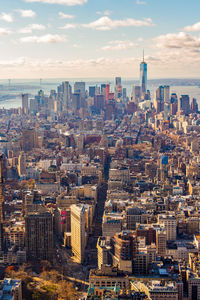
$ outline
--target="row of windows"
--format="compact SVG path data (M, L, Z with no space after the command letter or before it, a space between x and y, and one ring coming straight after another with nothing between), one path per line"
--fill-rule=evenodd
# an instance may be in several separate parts
M106 286L111 287L112 285L112 287L116 285L119 285L121 288L123 285L124 289L126 287L126 283L124 282L114 282L116 281L112 282L108 281L107 282L103 281L102 282L96 281L96 284L94 281L94 283L97 287L102 286Z

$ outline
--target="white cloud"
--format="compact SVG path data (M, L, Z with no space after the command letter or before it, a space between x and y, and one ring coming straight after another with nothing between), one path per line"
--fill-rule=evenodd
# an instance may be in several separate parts
M194 24L193 25L184 27L184 31L189 32L199 32L200 30L200 22L198 22Z
M66 36L60 35L54 34L56 35L50 34L46 34L48 35L38 36L29 36L21 38L20 39L21 42L24 43L36 43L41 44L50 43L54 44L55 43L59 43L66 42L67 40Z
M136 0L136 4L139 5L146 5L146 2L141 0Z
M193 36L187 33L183 32L178 32L180 33L171 33L164 35L159 36L155 38L157 48L172 48L177 49L181 48L190 49L196 49L200 47L200 37Z
M62 27L59 28L61 29L65 29L63 30L67 29L66 30L70 29L74 29L77 28L77 24L67 24Z
M6 36L12 33L11 30L4 28L0 28L0 36Z
M106 10L102 12L101 11L97 11L96 14L99 15L103 15L107 16L111 15L112 12L110 10Z
M106 16L112 15L111 14L112 12L110 10L106 10L102 13Z
M19 9L17 10L21 15L21 17L26 18L33 18L37 15L36 14L33 10L27 10Z
M32 33L32 31L37 30L42 31L40 30L45 30L46 27L44 25L40 24L29 24L28 26L23 28L18 31L21 33Z
M29 3L36 2L41 3L54 4L65 5L69 6L82 5L88 2L88 0L24 0L24 1Z
M62 12L59 12L58 14L61 19L74 19L75 16L73 15L66 14Z
M200 57L199 53L200 43L200 37L194 36L185 32L181 32L177 33L171 33L154 38L152 42L158 50L150 58L145 56L145 60L151 63L151 67L153 66L154 70L157 69L158 71L157 77L160 76L170 76L176 77L199 76L197 71L200 67Z
M120 20L113 20L106 16L104 16L95 21L88 24L83 24L82 26L86 28L90 28L92 29L105 31L113 29L120 27L137 27L148 26L152 26L154 25L151 18L146 18L142 20L138 20L131 18L124 19Z
M110 51L115 50L126 50L130 49L134 47L138 47L138 44L136 43L134 43L128 40L125 41L121 40L116 40L114 41L110 41L107 46L102 47L102 50L107 51L112 50Z
M8 14L4 12L3 11L0 15L0 19L10 23L14 22L13 21L13 16L10 14Z

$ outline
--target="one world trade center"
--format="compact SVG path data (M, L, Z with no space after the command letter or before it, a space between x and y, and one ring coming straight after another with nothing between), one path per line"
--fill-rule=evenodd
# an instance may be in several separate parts
M140 79L141 93L144 94L146 93L147 89L147 64L144 60L144 52L143 55L143 60L140 64Z

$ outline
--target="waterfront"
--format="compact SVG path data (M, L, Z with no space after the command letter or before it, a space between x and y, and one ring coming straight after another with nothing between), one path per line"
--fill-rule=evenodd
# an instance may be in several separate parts
M35 96L40 89L44 91L46 95L50 95L49 94L51 90L56 90L58 84L66 80L64 79L47 79L42 81L36 80L13 80L10 87L7 80L0 81L0 85L2 84L3 89L0 89L0 96L9 95L16 95L16 98L7 97L7 99L0 101L0 108L10 109L11 108L16 108L21 107L21 99L20 94L24 93L28 93L30 96L30 98ZM178 96L188 94L192 100L192 98L196 98L199 105L200 105L200 87L196 85L186 85L187 81L185 79L185 85L183 79L183 85L178 85L170 86L171 90L171 93L177 93ZM111 79L97 79L97 81L93 79L81 79L86 82L86 88L88 91L89 86L93 86L97 84L99 85L102 83L107 82L111 83L111 90L115 91L114 90L114 84ZM165 79L161 80L150 80L148 86L151 93L151 98L153 102L154 93L155 89L160 85L168 84L168 81ZM130 96L133 85L137 85L138 84L137 80L129 79L122 81L123 87L127 89L127 96ZM67 82L68 80L73 87L75 81L79 81L79 79L66 79Z

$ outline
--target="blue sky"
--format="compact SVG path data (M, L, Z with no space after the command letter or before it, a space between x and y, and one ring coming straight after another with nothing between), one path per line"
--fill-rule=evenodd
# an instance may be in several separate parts
M113 77L118 75L126 78L130 77L135 78L139 76L139 63L141 59L143 48L145 49L145 59L148 64L148 73L150 78L183 77L200 77L200 59L200 0L194 0L112 0L0 0L0 65L1 69L0 78L19 78L64 77L68 78L77 77Z

